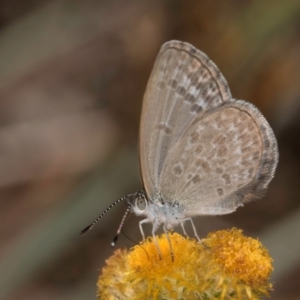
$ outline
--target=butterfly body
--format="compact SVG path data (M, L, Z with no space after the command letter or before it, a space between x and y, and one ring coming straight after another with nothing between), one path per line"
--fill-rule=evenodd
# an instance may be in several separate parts
M164 223L167 229L171 229L179 225L187 216L186 212L183 206L176 201L164 201L161 196L151 200L146 199L146 195L144 191L143 199L139 198L133 198L133 202L131 206L132 212L139 216L143 216L147 217L147 222L154 224L155 223L157 227ZM136 201L141 201L141 203L137 205Z

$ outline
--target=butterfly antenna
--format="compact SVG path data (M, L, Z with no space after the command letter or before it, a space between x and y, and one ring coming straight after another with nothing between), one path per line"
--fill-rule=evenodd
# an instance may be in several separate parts
M113 203L99 216L95 219L93 223L88 226L81 231L80 235L82 235L89 231L107 212L117 204L131 196L135 194L130 194L125 196L121 198L120 198ZM127 213L125 214L128 214L127 209L126 211ZM124 220L124 217L123 218ZM123 220L122 221L123 223Z
M131 209L130 205L126 210L120 224L116 234L113 239L111 243L111 246L114 247L117 241L122 230L124 224L129 212L130 212Z

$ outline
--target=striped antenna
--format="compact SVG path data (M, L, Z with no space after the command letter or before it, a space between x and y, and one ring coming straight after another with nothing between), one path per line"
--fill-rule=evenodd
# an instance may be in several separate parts
M82 235L89 231L109 210L117 204L132 196L136 195L134 194L129 194L117 200L113 203L98 217L94 220L94 222L81 231L80 235ZM125 218L127 214L129 213L127 212L129 208L126 210L125 216ZM123 216L122 222L124 223L123 221L124 217Z
M130 205L126 210L124 215L122 219L116 234L113 239L111 243L111 246L114 247L118 239L124 224L127 216L131 209Z

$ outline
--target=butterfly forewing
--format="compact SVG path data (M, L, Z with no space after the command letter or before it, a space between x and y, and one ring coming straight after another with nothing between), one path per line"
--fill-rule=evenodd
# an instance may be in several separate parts
M162 46L157 58L149 80L144 98L140 128L140 161L143 183L148 196L151 199L158 197L158 191L165 179L162 174L166 160L174 146L183 142L182 137L189 127L197 120L209 110L217 107L231 98L230 90L224 78L217 68L214 63L210 61L206 55L189 44L177 41L171 41Z

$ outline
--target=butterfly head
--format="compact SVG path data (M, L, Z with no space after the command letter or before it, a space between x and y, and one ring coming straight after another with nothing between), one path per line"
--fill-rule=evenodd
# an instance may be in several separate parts
M132 212L139 216L147 215L148 207L149 209L148 200L144 191L143 190L139 190L141 191L136 192L133 197L129 198L128 197L127 204L130 208L131 212Z

